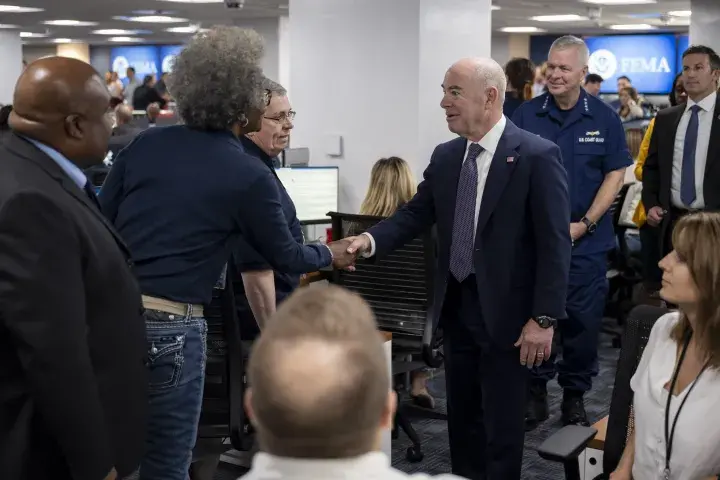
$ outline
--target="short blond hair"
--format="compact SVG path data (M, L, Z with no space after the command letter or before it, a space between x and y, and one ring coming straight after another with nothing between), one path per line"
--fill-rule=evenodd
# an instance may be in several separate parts
M259 442L262 450L274 455L295 458L349 458L367 453L373 449L388 400L390 381L382 342L370 307L360 296L338 287L332 287L300 289L282 304L254 346L249 363L249 380L252 391L251 403Z

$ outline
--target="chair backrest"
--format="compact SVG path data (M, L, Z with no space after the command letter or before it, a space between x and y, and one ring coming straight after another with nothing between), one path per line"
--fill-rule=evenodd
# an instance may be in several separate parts
M428 232L412 240L400 248L380 259L358 259L355 272L335 271L332 278L333 282L358 293L369 303L376 317L380 329L392 333L394 342L409 342L417 345L418 352L422 352L425 361L432 366L439 365L438 348L433 330L433 295L435 264L436 264L435 243L432 232ZM332 219L332 239L339 239L354 235L359 235L382 220L384 218L331 212L327 214Z
M616 372L614 387L611 400L603 460L603 469L606 473L611 472L617 467L627 442L628 436L634 426L632 413L633 393L630 387L630 381L636 370L648 341L652 329L656 321L669 310L664 308L645 305L641 305L636 307L630 312L622 339L622 345Z
M231 269L227 270L213 292L213 300L205 310L205 315L208 326L207 341L207 356L203 403L198 433L198 438L231 438L232 446L237 450L250 450L248 438L249 430L243 406L243 398L245 386L245 365L248 354L247 347L242 341L236 312Z

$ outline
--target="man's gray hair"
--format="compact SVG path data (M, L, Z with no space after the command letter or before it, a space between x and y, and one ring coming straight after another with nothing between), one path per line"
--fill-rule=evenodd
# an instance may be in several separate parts
M478 78L484 83L485 87L493 87L497 89L498 93L498 98L501 104L504 102L505 94L507 86L507 78L503 68L495 60L488 58L475 58L476 73Z
M242 121L251 109L264 109L264 85L266 80L259 64L264 52L264 42L261 36L253 30L230 26L216 26L195 36L176 58L173 68L168 80L168 89L176 101L179 115L187 126L205 130L225 130Z
M580 59L583 65L584 66L588 65L590 53L586 43L580 38L570 35L566 35L555 40L550 47L550 51L555 50L561 50L569 48L577 48L580 55Z
M287 90L283 86L276 82L270 79L266 78L265 80L264 89L265 89L271 92L272 96L285 97L287 94Z

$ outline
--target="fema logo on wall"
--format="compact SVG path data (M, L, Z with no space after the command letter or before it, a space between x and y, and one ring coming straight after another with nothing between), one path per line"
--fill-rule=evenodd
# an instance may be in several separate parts
M618 62L616 56L611 51L604 49L595 50L590 56L589 61L589 72L600 75L604 79L610 78L617 72Z
M118 78L122 79L126 78L126 73L129 66L130 66L128 60L123 56L119 56L114 59L112 66L112 71L118 73Z

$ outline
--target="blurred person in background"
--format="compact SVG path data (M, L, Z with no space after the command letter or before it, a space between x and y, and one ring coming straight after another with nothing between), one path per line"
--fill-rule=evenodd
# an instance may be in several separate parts
M660 233L657 227L646 223L646 209L640 200L632 220L639 228L644 271L643 276L645 293L651 298L657 298L661 283L662 273L658 265L661 256L660 251ZM650 122L644 135L634 169L634 174L637 180L642 182L643 176L643 168L648 154L650 143L654 131L655 117ZM684 88L682 74L678 74L675 78L672 90L669 95L669 103L674 106L687 103L687 94Z
M126 73L126 79L124 83L125 87L123 93L123 98L126 103L132 105L134 93L135 90L140 84L136 76L135 69L133 66L127 68Z
M512 58L505 66L505 71L508 83L503 106L503 112L508 118L512 117L515 110L524 102L533 98L533 87L535 76L535 66L529 59L523 58Z
M343 269L354 262L354 257L345 252L349 242L337 242L326 245L300 245L290 234L273 172L258 159L247 154L240 138L249 133L259 131L272 96L264 87L265 80L259 63L263 54L263 40L254 30L221 25L195 36L176 58L168 86L173 91L183 124L147 130L119 154L99 196L103 211L125 240L134 259L134 271L143 294L150 376L150 417L146 453L140 468L140 480L186 480L200 417L205 372L207 327L203 308L211 303L213 290L239 242L246 242L276 270L299 273L318 270L331 264ZM207 75L221 71L224 75Z
M166 103L166 101L155 88L155 79L153 75L146 75L142 84L135 89L132 99L133 110L146 111L149 105L153 103L158 103L161 109L163 109Z
M605 80L598 74L590 73L585 78L584 87L586 91L590 94L594 96L599 96L603 81Z
M537 97L541 95L547 91L546 82L547 63L545 61L542 65L536 66L535 71L535 75L533 87L533 98Z
M382 338L369 305L358 295L336 286L302 289L290 297L279 309L252 349L248 366L249 384L245 399L245 411L256 430L260 451L253 457L251 470L241 480L400 480L461 479L452 475L407 474L391 468L391 460L381 451L383 438L393 426L397 399L392 387Z
M631 87L624 87L619 93L620 107L618 110L618 114L623 121L627 121L644 118L644 112L642 108L639 104L640 100L639 96L635 88Z
M151 128L157 126L157 121L160 116L161 112L161 107L159 103L151 103L148 107L146 111L146 116L148 123L148 128Z
M117 72L112 71L107 73L106 78L108 89L111 95L115 99L123 99L123 94L124 86L120 80Z
M391 217L397 209L409 202L417 191L417 182L408 163L399 157L391 157L378 160L373 166L368 190L360 208L359 214L380 217ZM422 368L411 373L411 388L410 395L414 403L422 407L431 409L435 408L435 400L427 389L427 382L432 370L428 368ZM413 361L422 361L421 357Z
M691 214L679 220L672 235L674 248L660 263L662 274L661 297L670 304L677 305L678 309L659 318L654 325L639 363L630 383L633 394L632 425L623 455L616 469L610 476L610 480L652 480L660 478L672 480L717 480L720 473L720 424L717 420L720 394L720 297L717 292L720 281L720 213L703 212Z

